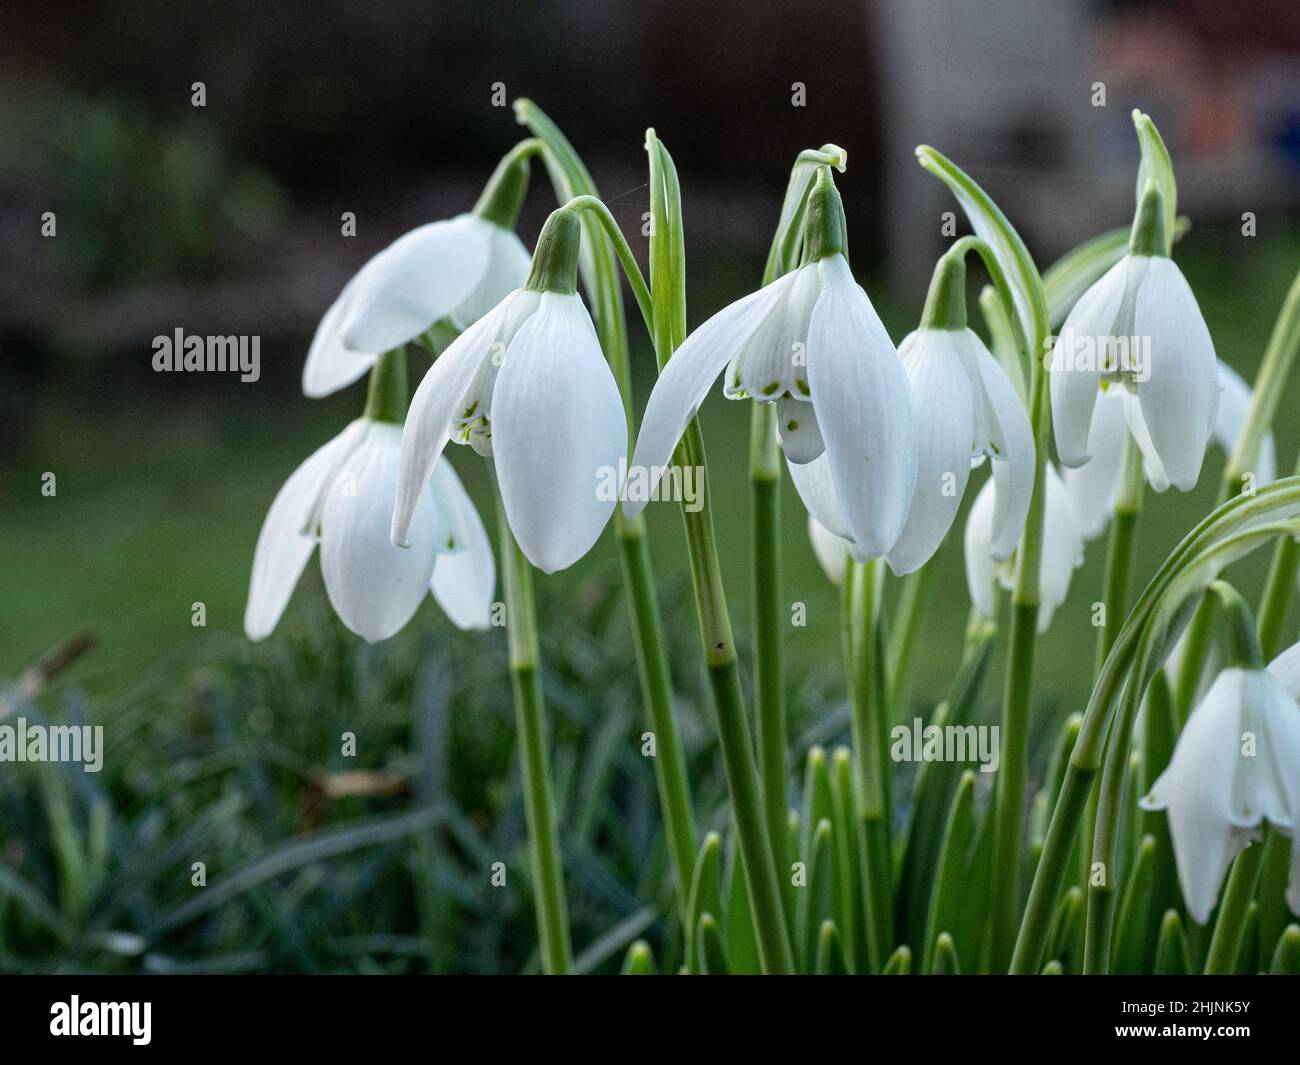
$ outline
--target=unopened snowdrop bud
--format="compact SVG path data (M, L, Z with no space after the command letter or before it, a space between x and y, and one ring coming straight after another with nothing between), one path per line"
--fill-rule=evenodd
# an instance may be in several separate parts
M588 552L608 521L616 502L613 491L602 491L625 462L627 439L625 416L617 385L603 355L590 317L576 291L580 207L566 206L554 211L541 233L526 284L508 295L448 347L424 377L412 401L402 441L400 477L391 528L392 543L408 544L421 493L448 441L472 446L478 453L492 458L509 525L522 551L532 564L547 573L568 567Z
M779 441L810 512L829 530L847 533L864 556L881 557L896 541L905 519L916 476L916 427L908 382L895 348L864 291L855 282L848 266L842 204L827 167L820 170L806 206L802 266L717 313L689 336L668 362L651 393L635 449L633 468L648 471L652 488L662 474L679 439L717 377L724 372L726 398L776 404ZM623 504L629 517L640 512L649 493L640 493Z
M1127 390L1122 412L1153 476L1188 492L1197 482L1207 443L1216 426L1219 398L1218 370L1213 344L1199 308L1184 277L1165 251L1162 195L1153 180L1145 189L1131 236L1129 252L1080 298L1066 319L1051 356L1051 395L1054 427L1060 460L1066 467L1080 467L1090 460L1089 440L1100 388L1104 382Z
M395 492L406 394L404 354L396 351L381 358L374 369L365 415L307 459L280 489L265 520L256 547L245 619L246 634L255 641L266 637L275 628L314 549L320 545L322 573L329 601L346 626L371 643L386 639L405 626L430 590L460 628L486 628L495 581L493 557L483 524L450 465L444 463L420 492L412 531L413 551L401 551L389 544L388 527Z
M319 323L302 375L304 393L317 399L354 382L373 365L378 355L417 338L443 319L461 331L488 312L502 297L522 283L528 269L529 255L513 229L528 183L530 158L538 149L538 142L527 139L502 160L472 212L418 227L375 254L350 281Z
M1028 415L1014 385L990 351L966 323L964 246L959 246L942 256L935 270L920 328L903 340L899 352L910 381L918 424L918 469L916 486L904 530L886 557L897 575L918 570L939 549L955 517L966 489L971 469L991 457L996 501L993 518L992 557L999 563L1009 558L1019 540L1028 511L1035 478L1035 447Z
M850 543L843 538L832 533L822 525L810 514L808 518L808 532L815 556L829 580L837 587L842 586L850 557Z
M1234 664L1219 673L1183 728L1169 764L1140 804L1145 809L1167 811L1183 896L1192 917L1202 925L1209 919L1226 872L1236 856L1259 837L1263 823L1292 838L1300 812L1300 708L1295 701L1300 680L1300 648L1292 648L1264 670L1257 646L1243 654L1240 640L1236 641ZM1300 848L1294 848L1286 900L1292 911L1300 912Z
M1046 465L1047 489L1040 581L1040 603L1037 624L1038 632L1046 631L1056 610L1067 597L1074 570L1083 563L1083 538L1078 527L1067 489L1055 467L1050 463ZM1010 591L1015 585L1014 556L1000 562L994 556L994 534L997 505L995 483L990 479L977 496L967 519L964 544L967 583L973 606L984 619L993 620L995 613L995 592L998 584Z

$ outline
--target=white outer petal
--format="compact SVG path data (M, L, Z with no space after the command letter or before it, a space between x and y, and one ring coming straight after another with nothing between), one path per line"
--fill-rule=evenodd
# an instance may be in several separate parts
M809 535L815 556L829 580L836 586L842 586L850 555L850 543L828 530L809 513L807 520Z
M1167 810L1183 896L1192 917L1202 925L1208 920L1227 869L1238 853L1248 844L1259 817L1242 816L1241 804L1247 793L1243 789L1241 748L1246 675L1242 669L1228 669L1220 673L1192 714L1180 735L1169 765L1139 804L1147 810Z
M1084 542L1065 483L1051 463L1046 466L1047 488L1040 584L1040 603L1037 625L1039 632L1045 632L1049 626L1055 611L1067 598L1074 570L1082 564L1084 556Z
M394 544L405 545L419 498L429 483L436 462L447 442L450 424L473 378L485 359L492 357L497 345L508 343L501 336L512 335L511 330L537 307L537 294L520 290L509 295L495 308L458 337L433 364L422 380L412 399L403 432L397 493L392 518L391 539Z
M1226 454L1231 455L1244 428L1253 399L1253 389L1237 372L1220 358L1218 362L1218 377L1221 391L1214 433L1215 439ZM1254 471L1257 486L1263 486L1276 479L1276 452L1273 434L1269 432L1261 444Z
M977 369L988 403L991 442L1002 455L992 461L996 487L996 508L994 518L993 553L995 561L1005 561L1014 550L1020 539L1029 509L1037 468L1035 441L1028 415L1014 385L992 354L972 331L964 330L959 341L967 347L970 364Z
M590 318L578 295L542 294L539 310L522 325L508 348L495 385L491 413L496 470L507 517L519 547L532 564L547 574L567 567L585 555L598 538L617 504L616 491L600 492L602 483L614 487L626 456L627 428L619 390L602 352Z
M358 275L358 290L340 324L345 345L356 352L387 352L415 338L463 302L478 285L488 265L491 230L498 227L467 213L452 219L425 224L400 237L370 260Z
M1124 412L1120 385L1107 389L1099 395L1094 411L1087 446L1092 458L1083 466L1075 468L1065 467L1061 472L1072 501L1076 518L1084 538L1092 541L1105 530L1110 520L1122 470L1123 447L1128 432Z
M341 334L341 324L358 290L358 284L361 274L356 274L348 283L322 318L313 337L303 369L302 386L304 394L310 398L322 398L350 384L366 373L375 361L377 354L353 352L344 346Z
M1283 651L1268 664L1268 670L1277 679L1292 698L1300 701L1300 642Z
M1172 259L1153 257L1137 295L1134 326L1137 337L1150 339L1150 378L1137 384L1143 420L1171 484L1187 492L1197 483L1207 441L1216 421L1219 399L1219 375L1212 340L1189 286Z
M301 464L278 491L261 528L255 550L244 622L246 633L251 640L261 640L272 632L284 611L300 576L316 545L315 535L306 528L329 475L342 452L348 447L353 426L318 449Z
M791 479L810 517L834 536L841 538L850 544L850 551L858 561L866 561L867 557L853 541L836 493L829 459L824 453L811 463L802 464L786 463Z
M1053 351L1050 387L1054 434L1061 463L1068 467L1078 467L1089 461L1088 439L1101 378L1100 370L1072 367L1072 345L1085 338L1090 338L1094 344L1110 335L1122 303L1129 270L1129 259L1126 255L1084 293L1067 316Z
M865 292L854 281L847 263L839 254L819 262L824 290L814 309L808 330L808 379L840 503L854 540L871 557L883 556L896 542L905 522L916 481L917 461L917 427L910 387L897 352Z
M408 550L393 546L387 533L397 480L402 427L392 423L369 422L365 438L358 444L329 485L321 513L321 565L327 593L336 612L347 627L372 643L391 637L407 623L426 596L443 533L428 485L421 494L412 525L412 547Z
M450 463L445 461L437 464L433 470L432 489L435 501L441 513L443 524L457 545L454 550L440 552L435 562L431 586L432 594L453 623L463 630L483 630L488 628L495 587L496 573L492 547L480 516Z
M628 499L623 502L624 514L634 518L645 506L687 425L717 377L765 318L775 308L794 277L793 272L726 307L707 320L690 335L668 360L651 393L637 439L631 466L648 470L645 498Z
M982 618L994 620L996 606L996 571L992 556L992 534L995 499L993 482L989 479L978 494L968 514L963 543L967 585L973 607Z
M489 252L486 266L473 290L447 315L458 330L463 331L490 311L509 293L523 286L530 268L531 256L515 232L491 223L483 222L489 228L488 243Z
M917 426L917 474L906 522L886 558L897 576L916 571L934 555L945 538L965 494L971 467L972 447L976 434L976 405L980 402L970 372L973 368L958 347L957 332L925 328L907 336L898 350L910 384Z

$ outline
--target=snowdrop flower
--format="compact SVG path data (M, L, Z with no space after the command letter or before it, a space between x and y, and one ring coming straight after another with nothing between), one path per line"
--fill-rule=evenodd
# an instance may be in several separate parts
M469 445L484 457L492 457L508 523L521 550L534 566L548 573L568 567L588 552L608 521L616 503L617 473L626 459L627 429L620 393L602 353L591 319L576 291L579 211L566 207L553 213L542 233L526 285L509 294L449 346L426 373L412 401L401 446L401 462L391 534L393 544L409 543L424 489L448 441Z
M1234 858L1259 836L1263 821L1286 836L1292 836L1300 810L1300 708L1278 674L1297 680L1296 661L1263 669L1233 666L1220 672L1185 724L1168 766L1139 804L1146 810L1167 810L1182 892L1190 914L1200 925L1208 922L1225 875ZM1294 848L1286 899L1291 910L1300 912L1300 848ZM1296 657L1297 647L1281 655Z
M1052 464L1046 466L1047 488L1040 584L1040 601L1037 628L1040 633L1046 631L1055 611L1066 599L1074 570L1083 563L1083 538L1077 525L1068 493L1060 475ZM995 483L991 480L985 484L971 508L965 529L964 546L967 583L972 603L982 617L992 620L995 614L995 586L999 583L1008 590L1014 589L1014 559L997 561L994 554L994 535L997 508Z
M809 513L808 518L808 531L814 554L830 582L838 587L843 585L850 554L850 542L832 533Z
M262 640L274 630L311 555L319 543L324 582L331 605L347 627L371 643L386 639L406 625L430 590L452 621L463 629L487 629L496 574L490 544L478 514L449 463L442 463L419 493L412 531L413 550L401 551L389 543L388 524L395 493L402 428L396 421L366 414L312 454L287 480L274 499L257 540L244 625L249 639Z
M1082 467L1092 456L1089 445L1100 385L1120 385L1128 394L1121 403L1125 420L1155 478L1188 492L1197 482L1207 442L1215 428L1219 401L1219 378L1212 340L1191 290L1178 267L1165 254L1161 196L1152 181L1143 196L1130 244L1130 251L1080 298L1066 319L1051 356L1051 400L1057 447L1063 466Z
M420 337L436 323L447 319L456 330L464 330L524 282L530 257L512 228L527 185L531 141L524 142L504 158L473 211L418 227L375 254L347 284L321 320L310 347L303 373L303 390L308 397L321 398L355 381L372 367L378 355Z
M1092 459L1077 469L1066 468L1063 473L1085 539L1092 540L1104 531L1110 520L1116 495L1121 486L1122 449L1127 429L1124 407L1135 401L1131 393L1121 387L1111 386L1100 391L1087 442ZM1213 439L1226 454L1231 454L1245 425L1253 396L1251 388L1226 362L1219 360L1217 366L1220 395ZM1254 472L1256 487L1270 483L1276 476L1276 456L1274 440L1270 432L1263 442ZM1144 461L1147 480L1158 493L1167 490L1169 482L1157 455L1153 462Z
M941 257L936 267L920 328L903 340L899 352L911 384L919 431L917 482L905 527L886 557L896 575L916 571L935 554L953 522L967 486L971 469L991 457L995 492L991 551L994 562L1006 562L1018 542L1027 516L1036 473L1035 446L1028 415L1014 385L983 342L966 326L964 248L958 247Z
M792 469L820 463L820 472L809 472L817 490L809 510L830 530L853 540L863 556L880 557L892 546L903 526L916 477L916 427L908 381L893 345L865 292L855 283L846 259L843 208L827 169L822 170L809 197L805 219L803 265L714 315L689 336L668 362L651 393L635 450L632 468L647 471L651 490L662 474L682 433L717 377L725 371L725 396L777 404L779 442ZM647 492L624 501L624 512L631 518L644 509ZM810 499L806 485L800 489L806 502Z

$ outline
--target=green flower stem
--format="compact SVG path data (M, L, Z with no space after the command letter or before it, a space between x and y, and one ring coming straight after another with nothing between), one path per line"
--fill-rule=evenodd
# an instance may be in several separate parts
M856 767L856 810L858 821L858 855L862 878L868 971L879 972L893 946L892 881L890 827L887 820L885 746L880 740L885 729L879 672L883 664L879 660L876 628L882 572L879 560L852 566L852 656L855 671L851 687L851 728Z
M738 663L722 582L713 523L707 466L699 423L692 418L674 455L675 463L700 470L702 506L694 510L682 509L705 662L714 700L720 744L735 818L741 859L762 966L766 973L789 974L795 971L793 951L765 819L752 738L743 703ZM650 158L652 226L651 262L654 308L651 330L660 371L686 336L685 273L678 183L671 159L651 129L645 138Z
M1144 467L1140 451L1132 437L1126 433L1121 460L1122 476L1120 493L1114 503L1107 548L1104 597L1105 621L1098 631L1095 673L1099 671L1114 642L1126 612L1137 525L1141 513L1145 483Z
M752 403L749 471L753 509L752 556L755 638L755 688L759 759L765 818L777 880L784 885L789 867L787 730L783 680L783 613L781 587L781 456L777 437L775 404ZM802 152L793 169L782 215L775 234L762 279L764 287L786 273L796 264L813 176L841 157L823 150ZM787 924L793 921L793 895L785 890Z
M1233 972L1245 929L1247 913L1255 892L1265 851L1265 841L1257 841L1246 848L1234 862L1220 906L1204 969L1206 975L1229 974ZM1265 829L1265 836L1271 834L1272 829Z
M1260 448L1274 421L1280 401L1300 349L1300 272L1289 289L1271 334L1253 387L1251 404L1245 423L1223 472L1218 499L1222 503L1242 491L1245 476L1257 462ZM1179 671L1175 691L1175 704L1180 723L1186 720L1199 685L1213 624L1213 602L1207 599L1198 609L1188 629L1184 654ZM1277 624L1270 614L1269 625Z
M530 160L544 150L544 143L538 138L528 138L518 144L502 158L473 209L475 215L510 231L514 231L520 209L528 190L530 175Z
M889 694L887 704L890 721L894 720L908 696L917 643L934 571L933 566L924 566L903 579L901 592L891 622L888 649L888 664Z
M624 585L628 595L642 694L656 739L656 784L666 827L667 843L675 871L679 908L685 920L696 857L696 829L685 758L673 710L671 677L664 645L663 631L644 518L628 519L618 507L614 517L615 536L619 549ZM630 376L628 337L617 263L622 262L641 312L650 328L652 312L649 292L615 220L596 197L596 187L580 158L558 128L528 100L516 101L516 116L533 131L559 198L580 209L580 217L587 240L583 241L578 257L595 313L595 326L623 399L630 445L635 435Z
M750 476L753 505L753 530L752 534L755 636L755 688L759 759L765 817L777 877L782 879L789 868L787 844L789 810L786 720L783 685L783 610L781 602L781 532L780 513L781 467L775 427L776 404L752 403L751 420ZM792 892L787 891L787 919L791 917Z
M383 354L377 359L370 373L364 416L373 420L389 422L401 425L405 420L409 399L405 346Z
M572 962L555 805L547 752L547 729L541 684L537 632L530 566L514 540L499 493L497 497L499 548L502 559L511 677L515 704L534 895L543 971L552 975L569 974Z

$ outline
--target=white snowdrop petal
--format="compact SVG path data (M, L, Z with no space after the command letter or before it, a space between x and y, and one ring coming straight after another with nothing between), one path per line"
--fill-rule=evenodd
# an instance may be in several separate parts
M719 374L767 315L773 312L794 275L786 276L719 311L690 334L667 362L651 393L637 439L631 466L647 471L646 492L624 501L623 508L627 517L635 517L644 507L670 459L687 425Z
M966 348L969 361L977 370L986 403L996 489L996 506L994 518L993 551L995 561L1006 561L1019 542L1028 513L1036 475L1036 448L1028 414L1013 384L997 361L973 332L966 330L959 337Z
M610 518L617 501L618 473L626 456L627 430L620 393L601 351L591 320L577 295L543 294L538 312L522 325L507 351L496 382L491 413L498 480L509 524L522 551L533 565L547 573L568 567L588 552Z
M778 440L789 462L797 465L809 463L824 453L825 447L816 416L815 408L811 402L787 397L775 402L778 411L777 426Z
M789 463L788 468L793 483L809 515L835 536L851 541L852 536L837 497L829 459L824 453L810 463L801 464Z
M846 540L832 533L809 514L807 519L810 539L815 556L829 580L836 586L842 586L845 576L850 555L850 545Z
M389 525L398 475L401 427L392 423L370 422L366 436L346 460L328 488L321 514L321 565L326 589L335 611L347 627L371 643L386 639L402 628L418 608L428 590L441 535L439 520L428 485L420 494L411 525L411 548L396 548L389 539Z
M488 256L485 268L472 290L448 315L455 327L463 331L490 311L509 293L522 287L527 277L531 262L531 256L515 232L488 222L482 222L487 227Z
M434 467L432 485L433 496L450 536L444 535L440 543L441 550L435 561L431 586L432 594L452 622L464 630L483 630L488 628L495 589L496 572L491 543L480 516L449 461L441 461Z
M358 276L358 289L340 326L345 345L355 351L387 352L417 337L463 302L480 282L488 263L492 224L469 214L421 226L402 236L373 258Z
M1055 439L1061 463L1067 467L1079 467L1089 460L1088 439L1102 374L1097 358L1099 347L1111 333L1122 305L1128 272L1128 257L1116 264L1083 295L1069 313L1055 344L1049 381Z
M911 333L899 349L910 384L917 426L917 474L915 488L902 532L886 556L891 568L898 576L915 571L930 559L941 545L956 515L968 483L976 431L975 411L978 400L965 358L957 347L957 332L927 329Z
M1150 377L1136 385L1144 423L1171 484L1187 492L1197 483L1209 434L1216 420L1219 398L1218 365L1210 335L1190 289L1176 265L1167 258L1153 258L1137 294L1134 325L1136 337L1150 344Z
M405 544L418 501L428 485L437 460L447 443L449 428L454 417L461 412L461 404L470 385L483 362L504 350L501 334L534 310L537 304L537 294L520 291L508 296L495 308L458 337L433 364L422 380L412 399L403 432L396 500L392 516L391 538L394 544Z
M865 292L857 286L843 257L835 254L819 262L824 288L811 317L808 346L809 381L840 504L854 540L870 557L880 557L892 547L902 531L917 478L917 427L908 380L896 351Z
M994 486L990 479L977 495L968 515L963 541L966 578L972 605L981 617L990 620L994 620L996 605L996 570L992 555L992 536L994 505Z
M1220 393L1214 436L1225 454L1231 455L1245 426L1253 398L1251 386L1225 362L1220 359L1217 363ZM1276 479L1276 454L1274 438L1270 431L1262 442L1254 470L1256 486L1263 486Z
M310 398L322 398L350 384L365 374L375 362L378 353L353 352L344 345L341 333L341 324L358 290L359 273L351 279L322 318L313 337L303 369L302 386L304 394Z
M308 525L327 478L349 441L349 432L345 431L318 449L301 464L278 491L261 528L255 550L244 622L246 633L251 640L261 640L271 633L285 610L300 576L316 545L315 535Z

